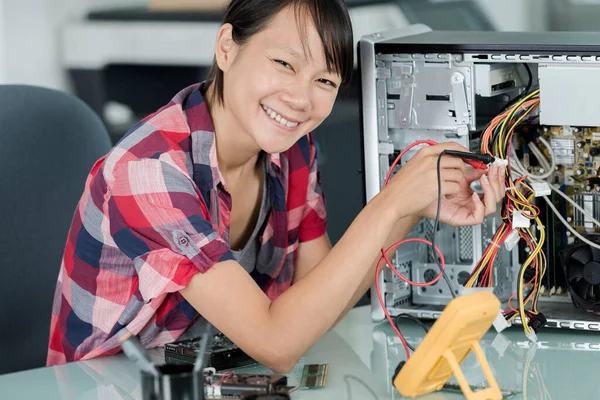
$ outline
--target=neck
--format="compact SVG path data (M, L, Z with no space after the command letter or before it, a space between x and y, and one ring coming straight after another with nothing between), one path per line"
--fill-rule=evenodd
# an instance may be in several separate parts
M217 159L220 172L226 178L240 176L246 172L253 171L257 166L261 153L261 149L251 137L245 133L243 129L226 107L219 104L215 104L210 107L210 112L215 131L215 137L217 153ZM209 93L207 97L212 98ZM214 87L210 86L209 91Z

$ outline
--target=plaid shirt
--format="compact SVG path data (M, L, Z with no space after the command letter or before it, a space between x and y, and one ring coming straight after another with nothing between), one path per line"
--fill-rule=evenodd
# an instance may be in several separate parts
M197 273L205 272L218 262L234 259L228 245L232 199L223 186L223 178L218 168L213 124L199 84L184 89L167 105L135 126L109 153L94 165L89 175L69 232L53 303L47 364L52 365L113 354L120 351L118 339L125 331L138 335L145 347L153 347L174 341L198 319L198 313L179 293ZM299 242L313 240L326 232L325 206L321 190L314 143L308 134L284 153L267 155L266 178L270 187L271 212L266 227L260 236L259 260L278 260L269 271L258 268L251 276L272 301L291 286Z

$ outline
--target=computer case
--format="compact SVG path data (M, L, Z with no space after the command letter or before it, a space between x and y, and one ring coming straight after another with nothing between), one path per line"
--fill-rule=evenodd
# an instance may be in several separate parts
M429 139L438 142L454 141L475 151L479 150L479 140L486 125L514 99L525 91L539 89L540 106L536 131L550 142L557 167L550 179L587 212L584 216L553 194L552 199L573 228L593 241L598 230L590 216L600 220L600 107L600 33L543 32L486 32L434 31L424 25L413 25L402 29L363 36L358 45L362 92L361 111L365 193L367 202L379 193L395 156L408 145L418 140ZM545 316L549 327L600 331L600 320L594 307L576 306L570 293L568 272L563 252L577 241L541 202L540 207L547 230L547 242L544 249L548 267L539 301L539 308ZM441 224L435 242L444 254L447 272L455 287L457 293L490 242L500 223L499 215L486 217L482 225L467 227L453 227ZM452 296L444 279L428 287L412 287L398 278L387 268L378 277L386 307L392 316L407 313L425 319L436 319ZM528 249L521 243L509 252L503 245L494 264L494 292L506 308L506 302L516 290L518 272ZM392 260L397 270L414 281L428 282L440 272L426 245L406 245L398 249ZM432 239L433 220L422 219L408 236ZM585 282L584 290L592 305L600 300L600 287L593 282ZM373 320L380 321L385 317L374 288L371 293ZM587 277L600 273L600 264L595 261L586 263ZM584 250L589 257L600 256L600 252L593 248ZM402 159L399 168L415 153L416 149Z

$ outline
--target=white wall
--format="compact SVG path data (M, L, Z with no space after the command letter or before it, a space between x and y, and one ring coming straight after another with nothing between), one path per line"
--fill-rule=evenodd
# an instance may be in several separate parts
M146 0L0 0L0 83L24 83L50 87L68 91L68 82L64 73L61 68L58 41L59 30L64 21L70 18L77 18L83 16L86 10L107 7L124 7L148 4Z
M99 8L141 6L147 4L147 0L0 0L0 83L24 83L68 90L68 80L60 65L58 34L60 27L66 19L82 17L87 10ZM544 30L546 21L543 4L547 0L477 0L499 29L519 31L530 30Z
M543 31L547 30L548 20L547 8L548 4L547 0L477 0L477 2L495 26L497 30L504 31Z
M6 81L6 75L5 68L7 60L5 54L5 48L4 27L2 21L3 21L4 11L3 3L4 2L0 1L0 83Z

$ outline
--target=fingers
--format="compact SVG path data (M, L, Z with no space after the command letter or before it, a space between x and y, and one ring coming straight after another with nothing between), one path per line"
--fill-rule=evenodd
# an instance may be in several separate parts
M473 206L473 220L469 222L473 225L476 224L480 224L482 223L485 216L485 207L478 194L474 192L472 196Z
M489 169L488 174L489 182L491 186L494 191L496 201L500 201L504 196L505 192L504 181L504 169L497 166L492 165Z
M464 161L459 158L453 157L443 157L440 161L440 169L458 169L462 171L464 176L465 173L466 175L466 166L464 162Z
M502 167L498 167L498 172L499 170L498 177L498 184L501 190L501 195L500 199L504 197L506 193L506 168Z
M456 182L450 181L443 181L441 187L441 191L442 197L449 196L453 196L459 193L461 188L460 184Z
M465 176L465 173L460 169L442 169L440 172L440 177L442 181L447 182L455 182L460 184L464 180Z
M481 178L482 175L487 173L487 171L479 169L469 168L467 170L466 168L465 178L469 184L474 181Z
M482 188L484 192L484 197L485 215L489 215L496 212L496 194L489 180L488 175L484 174L480 180Z
M442 151L447 150L454 150L458 151L469 152L469 150L463 146L462 146L455 142L449 141L451 142L445 142L437 144L433 146L429 146L422 150L428 150L425 152L429 155L435 155L435 156L439 155Z

